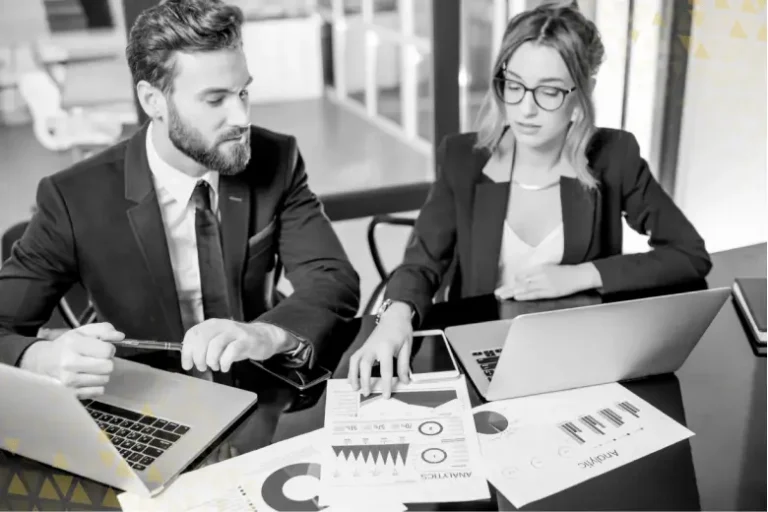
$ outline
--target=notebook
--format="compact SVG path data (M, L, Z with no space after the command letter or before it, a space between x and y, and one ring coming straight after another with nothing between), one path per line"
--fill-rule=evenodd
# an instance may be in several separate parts
M767 294L768 280L765 278L737 278L734 283L733 290L734 299L740 312L745 319L748 328L751 332L752 338L761 354L765 354L766 348L766 324Z

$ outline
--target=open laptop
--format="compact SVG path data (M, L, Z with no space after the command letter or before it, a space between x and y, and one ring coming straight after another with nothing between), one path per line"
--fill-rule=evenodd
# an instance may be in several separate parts
M53 379L0 363L0 410L4 411L0 423L0 441L20 455L123 490L146 496L157 494L256 402L257 397L254 393L188 376L164 371L116 357L114 370L102 396L94 400L79 400L74 392Z
M633 379L673 372L680 368L730 295L730 288L712 289L530 314L524 314L511 319L450 327L445 330L447 338L481 395L491 401Z

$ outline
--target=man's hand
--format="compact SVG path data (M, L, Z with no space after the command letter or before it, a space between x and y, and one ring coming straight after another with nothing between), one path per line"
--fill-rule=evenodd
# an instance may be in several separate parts
M189 329L185 335L182 346L181 360L184 370L191 370L193 365L202 372L209 368L215 371L228 372L234 362L249 359L263 361L278 353L289 351L297 345L282 329L268 324L254 323L242 323L226 319L209 319Z
M54 378L66 386L75 389L79 398L89 398L102 395L110 375L114 368L113 358L115 351L115 346L107 341L118 341L124 339L124 334L115 330L110 323L96 323L86 325L66 332L52 341L40 341L30 346L24 354L20 363L21 368Z
M602 287L602 281L599 273L593 263L585 263L578 265L546 265L535 267L522 271L515 276L515 281L513 285L499 288L494 292L499 298L504 299L512 298L519 301L562 297L586 290Z
M379 360L380 368L382 395L386 398L390 397L393 375L393 358L397 357L397 374L400 381L404 383L409 383L410 360L413 332L411 321L411 309L408 304L396 302L382 316L381 320L364 344L350 358L348 376L348 381L354 391L362 388L363 395L368 396L371 390L371 373L374 362Z

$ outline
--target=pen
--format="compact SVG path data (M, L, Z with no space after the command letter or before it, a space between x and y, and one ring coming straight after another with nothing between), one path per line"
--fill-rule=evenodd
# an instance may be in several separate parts
M143 349L175 351L181 351L182 347L181 343L176 343L159 341L128 339L117 341L111 341L112 344L119 346Z

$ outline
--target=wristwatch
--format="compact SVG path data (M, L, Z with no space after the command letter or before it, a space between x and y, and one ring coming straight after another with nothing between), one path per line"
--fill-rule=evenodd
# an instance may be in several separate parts
M386 299L380 306L377 310L375 324L379 324L381 318L384 313L394 302L390 299ZM415 309L412 305L408 304L411 308L411 320L415 315Z

